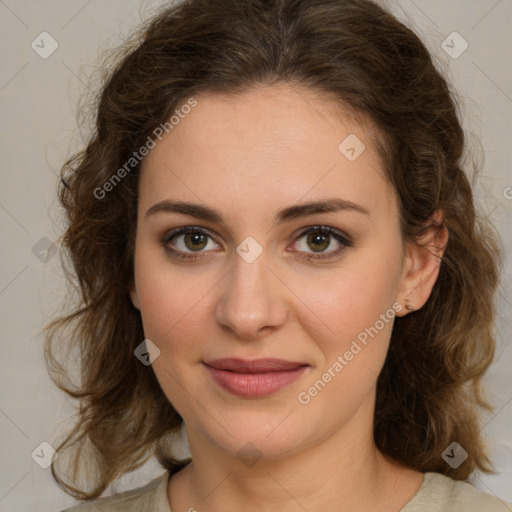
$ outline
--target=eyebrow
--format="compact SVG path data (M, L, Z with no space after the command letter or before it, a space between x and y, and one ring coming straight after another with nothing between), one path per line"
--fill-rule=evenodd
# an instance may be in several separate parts
M280 210L275 213L273 220L274 224L279 224L299 218L316 214L343 211L350 211L359 213L371 217L370 212L363 206L354 202L337 198L323 200L293 205ZM145 214L145 219L159 213L178 213L204 220L220 223L225 223L221 213L209 207L198 204L188 202L166 199L150 207Z

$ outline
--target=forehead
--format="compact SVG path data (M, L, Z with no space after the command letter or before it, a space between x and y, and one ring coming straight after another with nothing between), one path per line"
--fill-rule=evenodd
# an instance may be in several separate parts
M195 96L196 105L180 116L179 120L148 155L143 162L140 187L140 202L145 204L165 199L169 197L220 204L229 198L231 207L252 205L268 210L271 204L294 203L306 196L308 200L336 195L348 200L369 197L373 203L383 208L389 207L394 200L391 188L387 184L380 158L375 145L377 132L369 121L362 116L357 116L341 103L316 91L288 85L258 87L247 92L234 95L208 93Z

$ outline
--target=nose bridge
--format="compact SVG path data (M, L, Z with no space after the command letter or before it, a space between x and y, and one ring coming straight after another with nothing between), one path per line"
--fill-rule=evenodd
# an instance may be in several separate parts
M286 315L286 308L282 301L279 288L279 282L267 266L268 260L266 253L261 250L259 254L255 254L256 248L253 242L249 241L239 245L233 259L233 268L226 277L221 297L216 310L218 322L236 332L239 337L250 338L257 336L260 330L266 327L274 327L283 322Z

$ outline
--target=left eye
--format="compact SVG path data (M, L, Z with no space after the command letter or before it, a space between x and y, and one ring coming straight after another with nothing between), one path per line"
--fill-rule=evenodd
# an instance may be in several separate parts
M332 233L330 229L317 228L317 229L307 231L300 236L297 240L305 239L306 246L313 247L313 252L324 252L330 246L333 239L340 243L344 244L342 239L340 240L341 237L336 238L335 234Z
M303 251L298 251L304 253L300 257L307 260L324 260L338 257L346 247L351 247L352 244L348 237L345 236L332 228L323 226L316 226L305 231L298 237L297 241L305 237L306 247L313 247L313 252ZM330 251L325 250L331 246L333 239L337 241L338 248Z

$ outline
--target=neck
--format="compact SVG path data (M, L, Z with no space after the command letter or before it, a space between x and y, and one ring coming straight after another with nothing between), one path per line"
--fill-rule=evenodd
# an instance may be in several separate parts
M312 445L280 458L268 459L264 457L251 465L245 464L234 454L228 453L197 430L187 426L192 461L170 480L169 495L172 510L229 511L243 510L247 512L278 510L282 512L305 510L328 510L351 511L358 510L387 511L400 510L419 488L423 474L404 467L384 457L377 449L373 440L373 408L370 404L363 404L357 414L340 430Z

